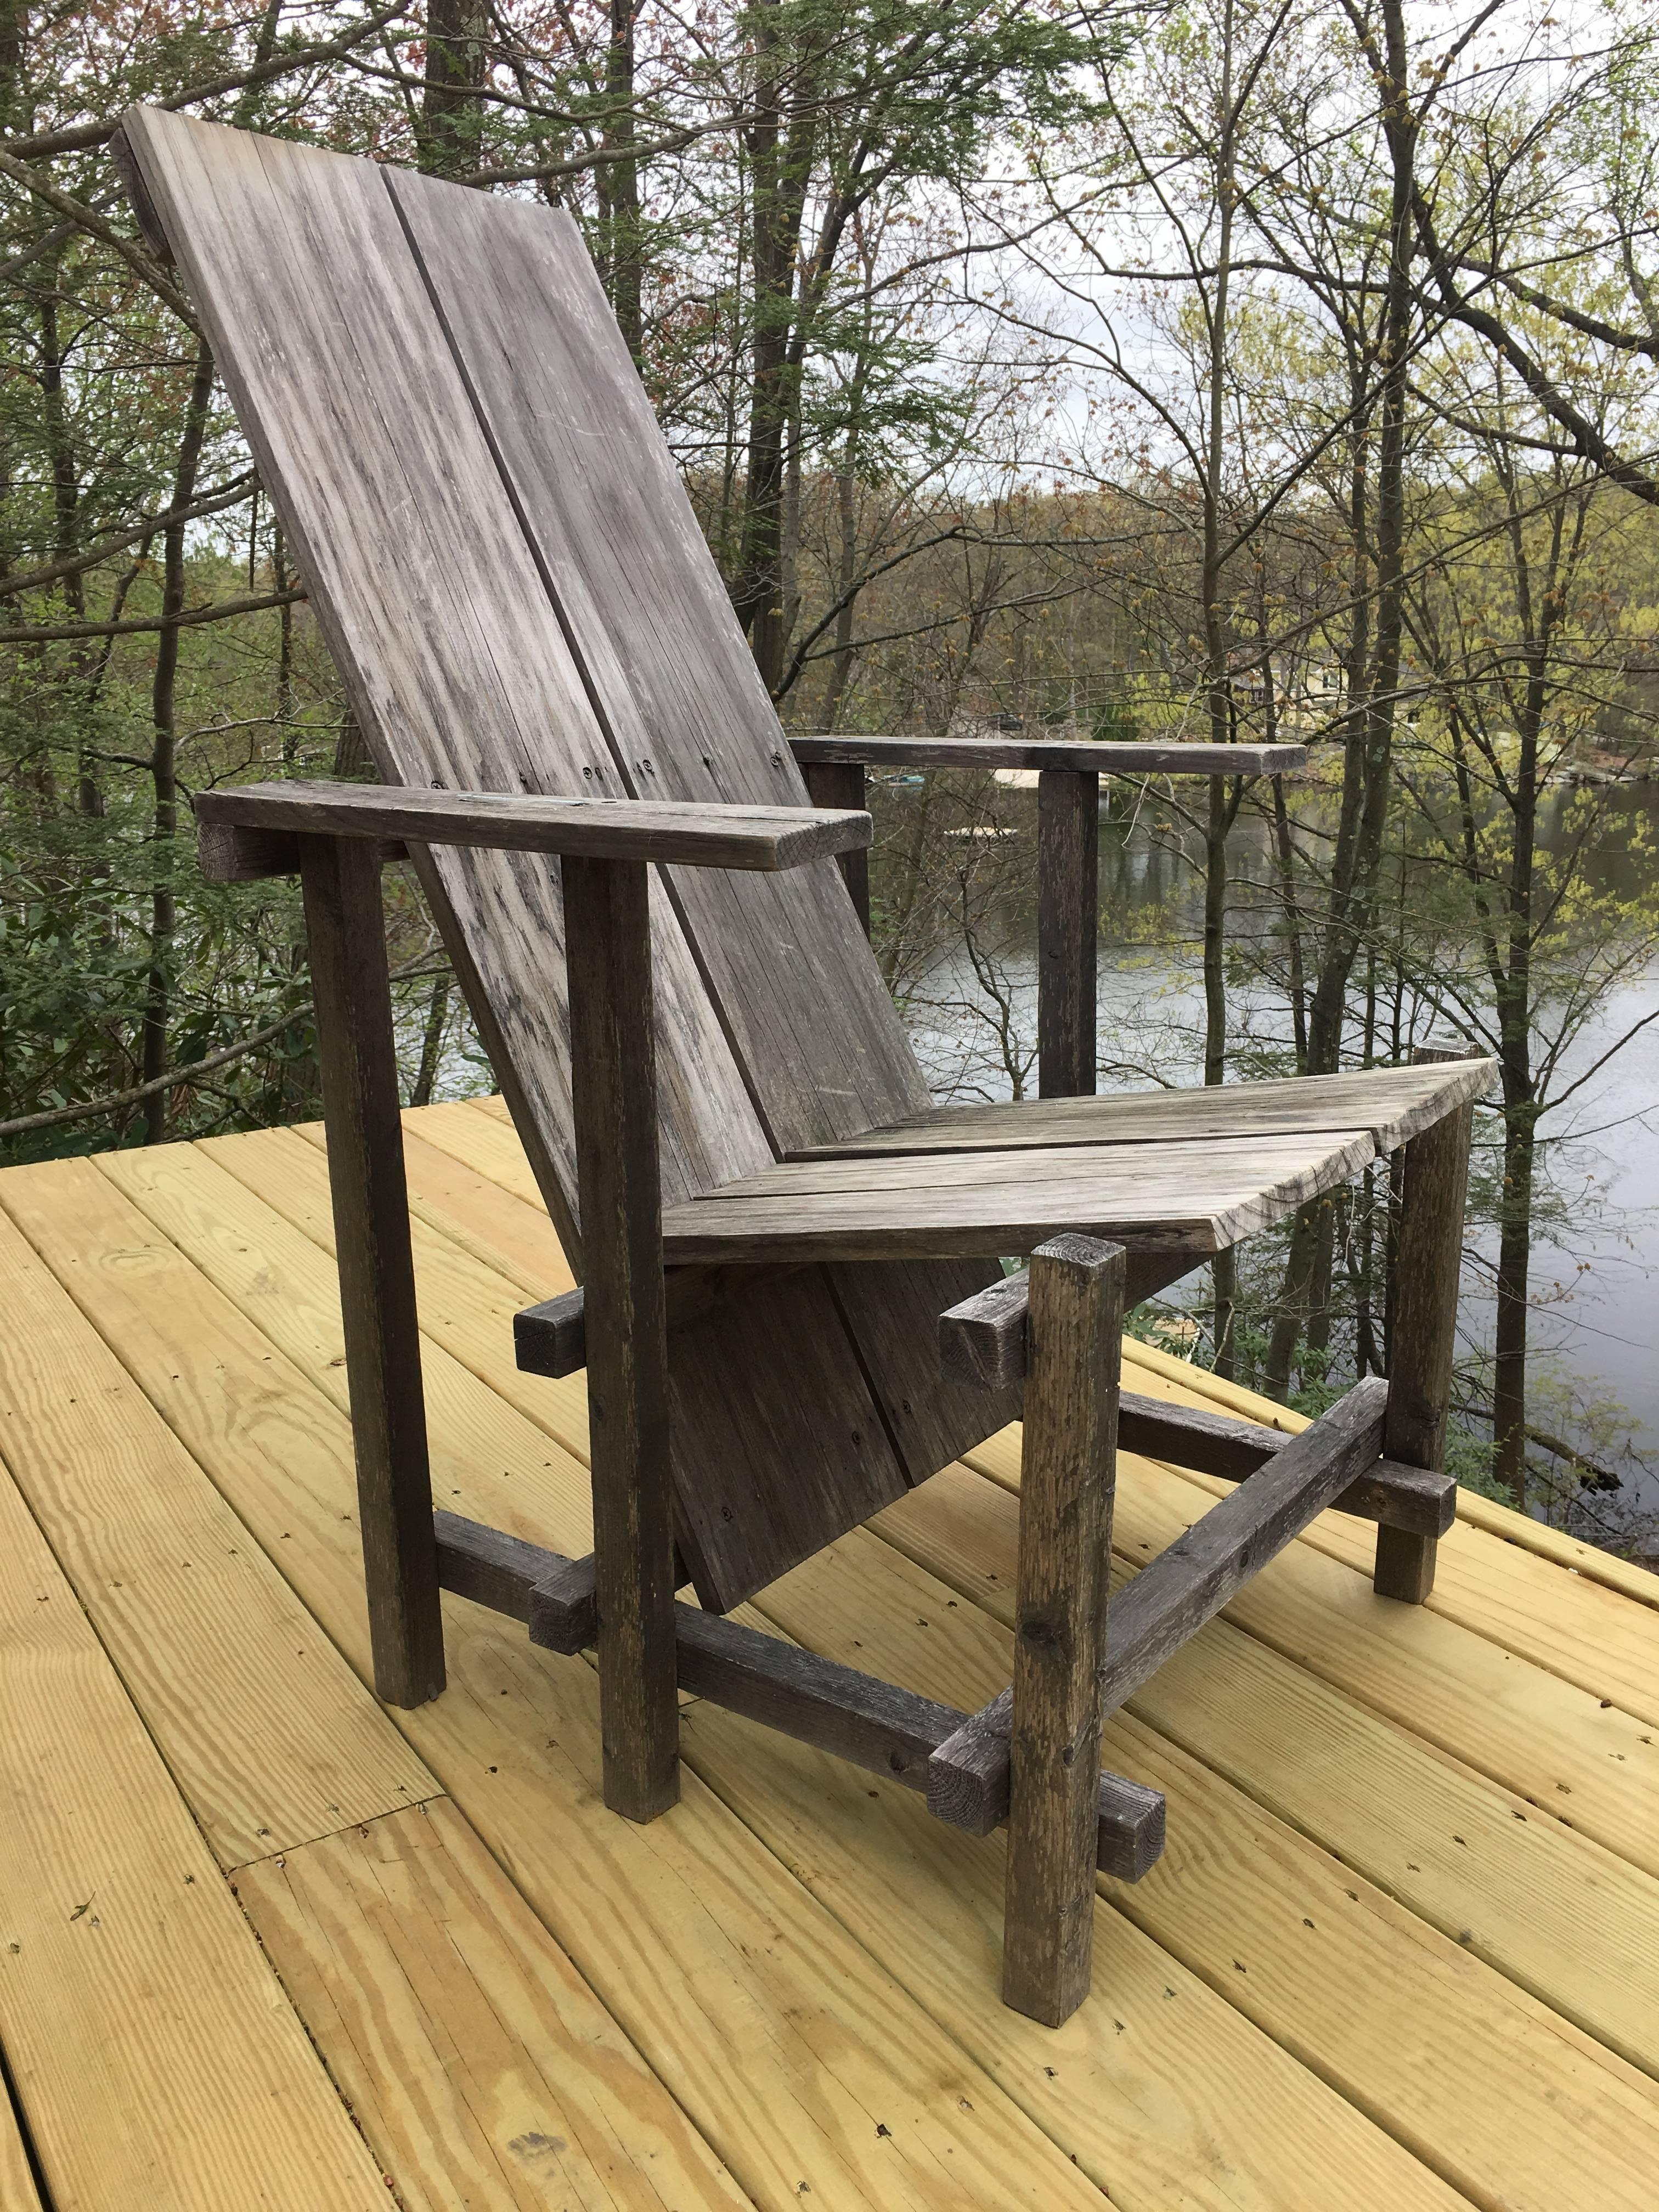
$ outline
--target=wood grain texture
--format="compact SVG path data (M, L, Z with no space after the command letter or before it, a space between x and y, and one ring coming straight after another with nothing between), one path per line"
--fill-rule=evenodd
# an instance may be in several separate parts
M1033 2060L1056 2067L1056 2106L1073 2114L1100 2077L1079 2072L1097 2049L1106 2080L1136 2064L1138 1984L1126 1919L1173 1964L1154 1994L1176 2012L1189 1974L1307 2066L1306 2079L1346 2099L1349 2120L1362 2112L1448 2185L1476 2203L1636 2212L1650 2193L1647 2145L1659 2123L1651 2081L1311 1839L1144 1723L1121 1714L1107 1725L1103 1752L1112 1765L1159 1782L1170 1794L1170 1843L1160 1865L1135 1889L1112 1889L1110 1954L1127 1986L1108 1982L1103 1935L1095 1994L1060 2036L1034 2027ZM788 1778L801 1754L783 1745L764 1769L731 1736L719 1786L874 1942L903 1899L916 1972L931 1978L975 2053L990 2031L987 2008L967 1995L994 1973L996 1861L975 1878L976 1844L945 1861L913 1835L913 1801L890 1791L879 1899L862 1902L857 1862L842 1866L822 1808L830 1787L815 1773L811 1791ZM837 1656L857 1640L862 1657L930 1694L964 1701L993 1691L1011 1664L1008 1631L902 1558L885 1566L860 1533L789 1577L765 1599L768 1615L808 1645ZM1388 2185L1338 2185L1320 2171L1337 2137L1318 2124L1279 2142L1280 2156L1301 2160L1301 2179L1280 2181L1285 2203L1310 2190L1314 2203L1389 2202ZM1218 2071L1198 2064L1192 2014L1184 2048L1161 2069L1161 2087L1214 2114L1224 2091ZM695 1713L686 1723L687 1764L714 1771L698 1744L706 1721ZM1366 1607L1416 1626L1431 1616L1382 1607L1356 1577ZM894 1510L895 1520L924 1510L927 1488ZM1318 1739L1309 1734L1293 1743L1317 1760ZM1134 1493L1126 1476L1119 1513Z
M215 343L216 356L385 783L569 797L623 795L613 760L462 380L378 167L147 110L128 125L134 154ZM538 857L425 848L417 864L547 1201L573 1253L577 1249L562 913L556 877ZM690 1190L764 1161L770 1151L667 898L654 911L659 1004L670 1009L660 1103L669 1188Z
M198 821L217 827L523 852L775 872L866 847L870 841L870 817L858 811L764 808L646 799L567 799L480 790L440 791L299 780L228 787L201 793L195 805Z
M1601 1578L1601 1560L1614 1576L1627 1565L1601 1553L1583 1566L1573 1554L1590 1548L1560 1538L1559 1549L1534 1547L1529 1530L1547 1540L1553 1533L1464 1491L1457 1492L1458 1521L1440 1549L1437 1583L1427 1607L1516 1654L1546 1672L1609 1701L1626 1716L1659 1724L1659 1617L1639 1596L1629 1602L1621 1583ZM1141 1372L1144 1386L1231 1407L1292 1431L1304 1425L1304 1418L1137 1343L1127 1352ZM1369 1569L1364 1539L1347 1523L1327 1520L1313 1524L1303 1540L1337 1559ZM1627 1571L1636 1592L1651 1577L1632 1567Z
M1039 775L1037 916L1039 1092L1042 1097L1092 1095L1096 1089L1097 947L1098 933L1098 775L1049 769Z
M610 744L622 789L660 798L803 806L808 795L575 228L568 218L398 174L391 185ZM927 1107L925 1087L860 925L828 869L765 878L671 871L674 902L772 1144L780 1152ZM796 1423L787 1455L813 1474L792 1511L823 1540L872 1510L866 1438L884 1424L902 1458L900 1480L921 1480L982 1432L983 1407L947 1389L906 1350L912 1312L935 1313L973 1280L959 1262L953 1269L899 1264L833 1290L840 1328L805 1288L795 1291L793 1395L821 1418ZM701 1346L696 1395L717 1404L742 1395L757 1360L733 1359L729 1335ZM717 1438L703 1452L698 1475L713 1490L739 1464L729 1438ZM717 1582L724 1601L765 1581L757 1549L753 1572ZM743 1478L758 1499L769 1488L763 1460ZM775 1542L763 1548L771 1573L788 1562ZM880 1410L860 1403L859 1383L875 1390ZM857 1364L840 1354L850 1330Z
M842 1431L829 1435L799 1387L799 1346L823 1338L833 1347L839 1315L821 1273L804 1271L796 1278L759 1275L670 1337L673 1433L696 1433L709 1455L677 1487L684 1547L702 1601L719 1607L733 1589L759 1587L817 1547L823 1528L852 1509L861 1520L905 1490L905 1474L865 1389ZM514 1321L523 1303L514 1286L418 1219L412 1237L431 1392L434 1340L496 1394L586 1464L590 1453L587 1404L582 1383L520 1373L513 1352ZM259 1133L255 1144L213 1151L271 1206L331 1251L332 1230L325 1176L313 1147L280 1130ZM854 1355L842 1334L842 1355L851 1368ZM476 1117L487 1135L496 1132L487 1116ZM788 1481L775 1479L781 1464L790 1468Z
M45 2212L31 2168L21 2124L9 2094L0 2083L0 2204L9 2212Z
M386 2159L408 2212L451 2212L459 2206L542 2212L551 2204L599 2212L710 2212L748 2202L453 1805L442 1800L416 1815L391 1816L242 1872L238 1895L344 2095Z
M1109 1715L1373 1462L1380 1450L1388 1386L1379 1377L1364 1378L1246 1483L1238 1486L1160 1553L1114 1608L1100 1679L1101 1710ZM941 1817L974 1828L1002 1803L1009 1785L1007 1744L1012 1713L1012 1693L1002 1692L935 1755L930 1764L929 1805Z
M317 1048L331 1166L330 1179L359 1489L359 1512L377 1692L386 1703L412 1706L441 1692L445 1679L419 1337L404 1166L397 1068L377 856L370 848L307 834L299 839L309 961L316 1007Z
M920 1118L877 1129L837 1146L799 1151L799 1158L841 1158L867 1154L991 1151L1081 1145L1156 1143L1224 1138L1272 1137L1368 1127L1378 1154L1391 1151L1468 1099L1483 1095L1493 1079L1497 1062L1486 1060L1444 1067L1380 1068L1326 1077L1291 1078L1189 1090L1115 1093L1085 1100L1028 1100L994 1105L941 1107Z
M239 1911L139 1717L16 1489L0 1468L0 1671L4 1680L5 1727L0 1730L0 2034L52 2201L60 2205L141 2205L166 2212L259 2202L275 2212L368 2211L386 2203L385 2183Z
M454 1514L440 1511L434 1516L442 1588L526 1623L534 1644L568 1655L595 1648L598 1638L595 1560L592 1553L574 1560Z
M774 1858L695 1784L671 1817L639 1829L602 1806L596 1686L590 1668L531 1650L520 1631L452 1601L450 1692L402 1719L459 1782L471 1822L622 2028L754 2199L775 2212L797 2205L800 2181L839 2212L1005 2203L1040 2211L1097 2203L1068 2160L871 1954L808 1899ZM303 1599L361 1668L368 1661L351 1506L350 1449L336 1405L343 1397L332 1291L318 1251L191 1146L118 1157L151 1170L139 1185L244 1303L302 1357L301 1376L204 1281L188 1295L187 1267L157 1304L157 1327L215 1346L188 1391L170 1379L180 1364L170 1344L141 1359L143 1380L185 1430L209 1473L281 1560ZM455 1509L501 1524L519 1508L531 1533L570 1553L587 1546L586 1484L561 1478L551 1447L508 1408L492 1424L479 1401L449 1389L441 1358L428 1358L434 1469L453 1480Z
M1393 1320L1389 1352L1389 1392L1384 1447L1390 1458L1437 1472L1443 1464L1455 1334L1474 1106L1467 1102L1409 1141L1405 1149L1401 1200L1393 1259ZM1437 1568L1434 1540L1386 1527L1379 1534L1373 1583L1379 1595L1418 1605L1425 1601L1432 1588Z
M9 1170L0 1180L0 1288L9 1324L0 1336L0 1451L123 1676L218 1861L228 1869L434 1794L437 1788L234 1514L204 1484L187 1451L144 1397L99 1332L118 1304L138 1327L154 1283L142 1248L143 1225L125 1218L108 1247L88 1253L80 1240L109 1221L114 1195L88 1162L64 1161ZM174 1360L180 1387L191 1387L211 1358L210 1342L196 1341ZM35 1237L70 1286L64 1290L24 1237Z
M685 1720L685 1755L781 1861L854 1942L846 1956L891 1960L922 2011L892 2011L793 1918L786 1886L738 1922L716 1871L676 1896L637 1858L592 1882L549 1819L556 1800L533 1765L550 1735L591 1759L575 1789L596 1790L592 1717L550 1704L572 1661L526 1675L468 1672L455 1773L490 1808L490 1852L546 1888L605 1900L587 1955L653 2025L657 2059L719 2124L780 2212L804 2179L839 2203L914 2205L958 2166L963 2130L985 2144L985 2082L1002 2083L1059 2148L1119 2202L1323 2212L1332 2202L1447 2207L1455 2201L1420 2158L1440 2163L1468 2198L1604 2211L1645 2203L1652 2171L1613 2049L1632 2052L1654 1986L1625 1872L1601 1855L1611 1887L1532 1854L1597 1847L1542 1814L1558 1778L1574 1785L1559 1803L1635 1852L1652 1832L1653 1773L1630 1715L1505 1652L1522 1636L1589 1670L1603 1607L1607 1656L1640 1689L1617 1618L1652 1630L1653 1613L1486 1530L1459 1524L1427 1608L1385 1607L1332 1550L1334 1535L1364 1564L1361 1533L1327 1517L1237 1597L1253 1626L1204 1665L1214 1625L1162 1669L1136 1699L1168 1698L1158 1734L1117 1722L1111 1755L1135 1774L1175 1777L1171 1859L1102 1917L1097 1995L1056 2034L996 2003L1002 1851L931 1823L911 1795L704 1704ZM346 1437L332 1285L320 1253L216 1167L191 1231L228 1283L312 1361L302 1377L179 1255L149 1256L112 1188L109 1264L82 1258L109 1328L132 1328L144 1384L290 1571L330 1592L339 1638L366 1664ZM1008 1636L954 1587L886 1573L867 1537L838 1545L766 1595L775 1624L831 1655L965 1706L1008 1679ZM531 1509L521 1530L575 1549L586 1500L542 1464L560 1456L523 1421L461 1400L431 1353L434 1457L477 1514L487 1492ZM731 2052L830 2053L836 2083L850 2083L851 2051L898 2052L904 2082L931 2014L979 2070L940 2090L931 2166L906 2122L872 2141L901 2100L878 2062L844 2106L817 2070L790 2076L783 2124L730 2092ZM1221 1486L1147 1466L1120 1486L1119 1534L1131 1553L1179 1533ZM738 1958L785 2008L784 2044L720 1982ZM973 2201L1005 2201L1021 2179L1015 2161L970 2180ZM594 1837L655 1840L687 1814L637 1832L598 1814ZM1135 1525L1147 1485L1171 1498L1164 1528ZM1156 1354L1128 1346L1142 1391L1162 1386ZM658 1986L690 1955L702 1932L689 1994ZM1454 1594L1487 1624L1474 1635L1443 1612ZM696 2039L718 2021L726 2085ZM827 2113L834 2157L794 2166L793 2149L822 2144ZM1241 1391L1226 1409L1296 1425ZM918 1511L949 1491L949 1474L896 1509ZM1212 1379L1163 1361L1208 1404ZM1480 1567L1460 1585L1451 1563L1468 1544ZM1352 1688L1333 1698L1326 1668L1346 1667ZM188 1146L149 1159L211 1166ZM1517 1773L1508 1791L1482 1778L1499 1763ZM1200 1755L1170 1741L1178 1720Z
M1102 1672L1108 1648L1107 1598L1125 1267L1122 1249L1069 1236L1041 1247L1031 1257L1024 1454L1011 1708L1009 1839L1002 1986L1005 2002L1054 2028L1068 2018L1087 1996L1091 1975Z
M1435 1927L1650 2075L1659 2050L1659 1884L1547 1815L1516 1791L1502 1788L1329 1685L1240 1625L1273 1615L1292 1553L1283 1559L1137 1692L1127 1711L1400 1899ZM1014 1497L966 1470L949 1470L925 1492L881 1516L875 1530L909 1558L1011 1626L1018 1507ZM1183 1524L1171 1507L1172 1479L1126 1460L1117 1516L1119 1583ZM1356 1651L1354 1681L1363 1681L1367 1654Z
M568 857L563 863L580 1196L586 1234L585 1316L605 1803L637 1822L653 1820L675 1802L678 1794L674 1627L675 1550L667 1328L664 1289L648 874L639 862Z
M820 763L804 766L804 775L809 796L814 807L848 810L866 809L865 775L861 766L855 763ZM869 860L867 848L846 850L840 857L841 872L866 939L871 931Z
M1073 743L1059 739L945 738L850 734L798 734L788 740L795 759L804 763L859 763L875 767L936 767L974 769L1019 769L1091 775L1110 774L1277 775L1293 771L1306 764L1306 748L1298 744L1219 746L1203 744Z
M1377 1601L1370 1588L1372 1537L1355 1523L1320 1520L1229 1603L1226 1616L1315 1676L1553 1820L1563 1822L1648 1875L1659 1875L1659 1754L1655 1727L1505 1648L1498 1620L1479 1633L1442 1614L1439 1591L1425 1607L1407 1609ZM1124 1554L1140 1565L1193 1524L1208 1498L1226 1494L1216 1478L1187 1478L1144 1462L1121 1507L1138 1521ZM973 1455L973 1466L1012 1488L1018 1485L1018 1448L1000 1439ZM1331 1555L1334 1537L1347 1547L1349 1563Z
M1147 1254L1191 1255L1192 1262L1281 1218L1305 1197L1332 1187L1374 1157L1368 1133L1344 1133L1143 1147L1058 1148L1002 1154L901 1156L788 1163L664 1213L665 1250L675 1261L853 1259L1023 1254L1050 1237L1073 1230Z

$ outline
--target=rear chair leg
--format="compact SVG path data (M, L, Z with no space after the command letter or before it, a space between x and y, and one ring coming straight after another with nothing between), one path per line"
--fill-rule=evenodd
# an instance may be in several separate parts
M1408 1142L1405 1149L1403 1190L1395 1257L1395 1307L1383 1448L1387 1458L1438 1472L1443 1468L1473 1112L1473 1104L1465 1104ZM1384 1525L1379 1530L1373 1588L1380 1595L1408 1602L1423 1603L1433 1587L1437 1550L1435 1539Z
M1011 2008L1057 2027L1080 2005L1090 1986L1097 1850L1101 1668L1104 1655L1125 1266L1123 1249L1071 1234L1048 1243L1031 1255L1013 1681L1003 1995Z

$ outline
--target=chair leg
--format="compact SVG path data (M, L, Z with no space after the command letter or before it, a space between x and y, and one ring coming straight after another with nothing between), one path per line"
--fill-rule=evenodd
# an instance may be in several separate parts
M1013 1684L1003 1994L1009 2006L1048 2026L1059 2026L1083 2002L1090 1985L1097 1850L1100 1717L1099 1674L1104 1650L1125 1266L1123 1249L1079 1236L1060 1236L1031 1255Z
M1474 1107L1467 1103L1408 1142L1405 1149L1402 1199L1395 1255L1395 1297L1383 1455L1403 1464L1439 1471L1443 1466ZM1379 1528L1374 1582L1377 1595L1421 1604L1433 1588L1437 1548L1435 1539L1387 1526Z
M378 854L368 841L306 835L299 842L328 1151L374 1683L386 1703L410 1709L437 1696L446 1686L442 1624L392 1012L384 942Z
M562 865L571 1021L573 1084L584 1279L604 1793L607 1806L636 1821L650 1821L679 1797L673 1511L669 1446L668 1370L653 1013L648 868L643 862L565 857Z

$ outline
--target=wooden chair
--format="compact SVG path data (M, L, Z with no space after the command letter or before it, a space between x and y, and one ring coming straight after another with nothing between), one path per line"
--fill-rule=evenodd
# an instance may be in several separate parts
M1056 2024L1087 1992L1096 1867L1133 1881L1161 1848L1163 1799L1097 1769L1101 1720L1316 1514L1331 1505L1378 1522L1377 1589L1420 1601L1452 1507L1442 1455L1471 1104L1489 1066L1463 1063L1188 1093L934 1109L833 860L868 843L869 816L810 802L571 219L393 169L140 108L126 118L122 158L146 235L181 269L384 783L379 788L284 782L204 793L197 805L204 866L231 880L296 869L302 878L315 988L377 1689L410 1705L443 1689L441 1586L524 1620L532 1642L566 1652L598 1645L606 1802L642 1821L676 1802L677 1682L923 1790L934 1814L979 1832L1009 1825L1006 1998ZM520 1318L520 1364L589 1375L595 1552L574 1561L432 1510L377 869L405 849L424 886L581 1290ZM1403 1144L1392 1382L1367 1379L1299 1437L1117 1396L1123 1307ZM976 1715L942 1706L731 1623L726 1612L1017 1416L1026 1421L1012 1687ZM1106 1619L1115 1432L1136 1448L1249 1479L1135 1579ZM1165 764L1270 771L1298 752L1182 747Z

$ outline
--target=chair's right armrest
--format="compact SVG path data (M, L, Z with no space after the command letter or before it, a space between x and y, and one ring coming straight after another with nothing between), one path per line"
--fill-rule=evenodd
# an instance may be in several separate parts
M203 872L217 880L239 880L298 870L298 838L306 835L373 840L381 845L447 845L745 871L777 872L869 846L872 831L869 814L854 811L468 793L294 780L202 793L196 803Z
M856 765L864 767L1000 769L1102 775L1282 775L1305 766L1308 749L1298 744L1247 744L1072 741L995 738L938 738L853 735L793 735L790 748L800 766Z

